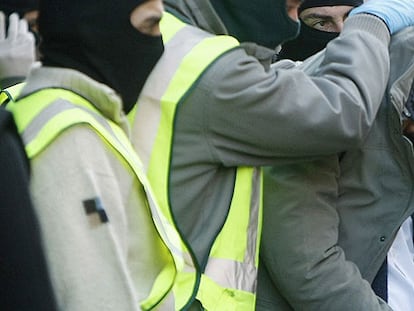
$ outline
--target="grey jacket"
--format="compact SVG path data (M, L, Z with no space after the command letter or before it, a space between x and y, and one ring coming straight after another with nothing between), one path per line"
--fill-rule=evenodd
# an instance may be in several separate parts
M414 186L414 156L412 143L402 135L402 111L414 80L414 28L409 28L394 36L390 47L391 73L386 92L376 119L366 140L360 147L351 149L337 156L322 157L298 164L272 167L265 170L265 201L261 257L259 272L257 310L285 310L350 311L392 310L372 292L370 285L385 259L389 248L402 222L414 212L413 190Z
M300 160L305 157L331 154L357 146L365 138L374 119L388 79L389 65L388 47L390 36L386 26L376 18L368 15L360 15L348 19L342 35L329 46L317 77L310 77L301 70L291 69L287 70L280 67L270 68L270 62L274 52L251 43L232 50L223 55L211 65L188 93L178 108L175 119L170 181L171 204L178 225L193 248L202 268L211 246L227 214L233 190L235 170L238 166L261 166ZM225 33L225 29L207 0L165 0L165 9L211 33ZM160 66L169 66L161 61Z

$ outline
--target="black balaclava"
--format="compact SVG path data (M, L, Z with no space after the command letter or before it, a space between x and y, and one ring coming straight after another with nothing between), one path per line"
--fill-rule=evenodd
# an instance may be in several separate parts
M302 22L300 31L299 36L295 39L284 43L278 57L280 59L290 59L296 61L301 61L318 52L325 48L329 41L337 37L340 34L337 32L330 32L318 30L314 28L309 26Z
M278 58L281 59L291 59L297 61L301 61L318 52L325 48L328 43L340 34L337 32L330 32L318 30L305 24L304 22L301 22L301 29L298 37L293 40L284 43ZM304 10L308 8L327 6L332 6L347 5L356 7L362 4L364 0L305 0L301 5L299 9L299 14Z
M0 11L1 11L7 16L14 12L18 13L21 18L23 17L25 13L32 11L38 10L39 2L38 0L0 0Z
M335 6L344 5L353 6L355 7L361 5L363 2L363 0L304 0L299 9L299 14L304 10L308 8L318 7L327 6Z
M273 49L282 43L297 36L299 31L300 26L299 22L293 20L288 16L286 8L286 0L258 0L254 1L250 0L210 0L213 6L230 34L236 38L241 42L254 42L260 45Z
M124 111L127 113L132 109L147 78L156 63L163 53L163 45L161 36L154 37L142 34L130 24L130 13L146 0L40 0L39 31L42 38L40 49L42 56L42 61L45 66L62 67L75 69L108 86L115 90L122 98Z

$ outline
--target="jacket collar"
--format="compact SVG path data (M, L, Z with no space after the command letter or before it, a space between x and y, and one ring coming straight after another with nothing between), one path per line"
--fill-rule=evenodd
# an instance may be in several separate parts
M212 5L209 0L164 0L164 5L167 11L179 17L184 21L194 26L196 26L210 33L215 34L223 34L228 35L228 31L219 17L215 11Z
M101 113L105 117L116 123L129 132L125 115L122 109L122 105L120 97L109 87L90 78L84 74L72 69L49 67L39 67L31 70L25 85L17 99L18 100L40 90L47 88L59 88L71 91L79 95L87 100L97 108Z

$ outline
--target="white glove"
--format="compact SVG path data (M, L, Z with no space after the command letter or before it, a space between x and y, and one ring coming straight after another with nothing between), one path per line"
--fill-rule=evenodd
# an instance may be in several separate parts
M11 14L9 18L9 26L6 32L6 19L4 13L0 11L0 80L15 77L26 77L32 65L35 61L35 39L33 34L29 31L27 21L23 19L19 19L18 13Z

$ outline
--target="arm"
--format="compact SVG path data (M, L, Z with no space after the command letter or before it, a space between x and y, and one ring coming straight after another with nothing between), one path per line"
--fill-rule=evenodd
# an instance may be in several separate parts
M127 170L110 151L94 131L86 127L77 126L64 132L50 146L31 161L32 173L31 191L38 216L48 264L58 303L60 309L69 311L88 310L139 310L138 297L127 265L129 221L125 210L130 198L131 182L120 183L126 176L119 173ZM83 201L100 197L100 199L109 221L105 222L100 218L98 213L87 213Z
M336 209L337 191L338 163L336 155L317 160L303 163L298 165L282 166L265 169L264 194L264 215L261 256L262 261L268 273L268 277L281 294L295 310L305 310L309 311L330 310L342 311L357 310L371 311L378 310L391 310L389 306L374 294L368 282L363 280L357 267L351 262L346 260L343 250L338 245L338 231L339 219ZM271 296L266 300L272 300Z
M205 74L204 83L200 83L200 102L205 102L205 130L216 159L227 165L266 165L275 163L275 159L331 154L351 148L361 143L366 136L373 121L384 93L389 71L388 45L390 38L387 28L380 20L374 17L365 15L348 18L342 34L327 47L323 61L317 73L312 77L298 69L278 69L265 71L255 58L248 56L240 49L226 54Z
M372 157L361 157L359 148L355 153L350 152L347 163L355 169L339 177L335 164L335 159L331 159L332 163L319 161L305 164L267 169L265 177L265 204L264 233L262 258L266 263L266 267L270 272L264 276L285 292L292 305L296 306L307 299L302 296L312 291L329 294L336 293L335 298L347 305L352 302L350 310L369 310L377 308L381 310L389 308L378 297L378 304L375 303L375 298L350 262L344 261L343 250L337 247L338 231L338 216L335 210L337 179L344 178L349 180L350 174L367 175L357 167L364 167L366 172L374 168L363 161L372 162ZM410 27L394 35L390 46L391 72L389 82L389 87L393 86L394 105L402 107L406 101L412 80L413 65L412 50L414 34L413 28ZM377 123L362 150L366 148L374 150L373 153L378 154L377 149L371 146L377 146L372 137L385 135L390 129L390 125L377 126L390 117L384 115L375 122ZM348 257L361 259L369 254L378 254L367 249L368 235L366 240L357 245L348 243ZM366 224L364 216L360 217L354 212L360 209L353 208L348 217L340 220L350 231ZM351 189L369 193L376 188L370 182L365 186L360 185L368 182L363 177L364 181L359 181L359 185L352 184ZM361 268L367 276L367 265L374 262L381 263L381 258L376 255L367 259ZM289 265L288 258L298 258L310 263L309 267L300 268L300 264ZM318 296L328 304L330 310L340 310L329 297ZM306 60L302 68L312 72L313 63L322 55L317 55L309 65ZM342 198L349 197L348 204L355 205L355 196L345 191ZM398 158L395 152L401 148L391 148L392 144L385 143L387 147L393 149L392 158ZM361 239L348 237L350 232L344 235L349 240L354 242ZM298 283L299 289L305 287L302 293L292 289ZM375 267L369 271L369 279L375 275ZM331 232L329 236L317 236L324 232ZM282 242L290 239L297 242L292 244ZM297 230L292 232L292 228L303 228L304 233ZM358 158L361 163L350 164ZM383 145L385 141L379 140L377 144ZM398 176L398 169L391 174ZM306 245L315 249L306 250ZM351 225L347 220L356 221ZM382 195L387 196L387 192L382 191ZM312 276L309 280L304 274ZM378 176L371 172L369 176ZM334 284L343 284L342 288ZM319 306L314 301L311 305ZM388 176L383 171L382 176ZM383 166L379 163L376 168ZM281 257L285 253L288 257ZM347 166L342 161L341 165ZM303 285L300 278L304 279ZM361 307L367 304L367 308Z

